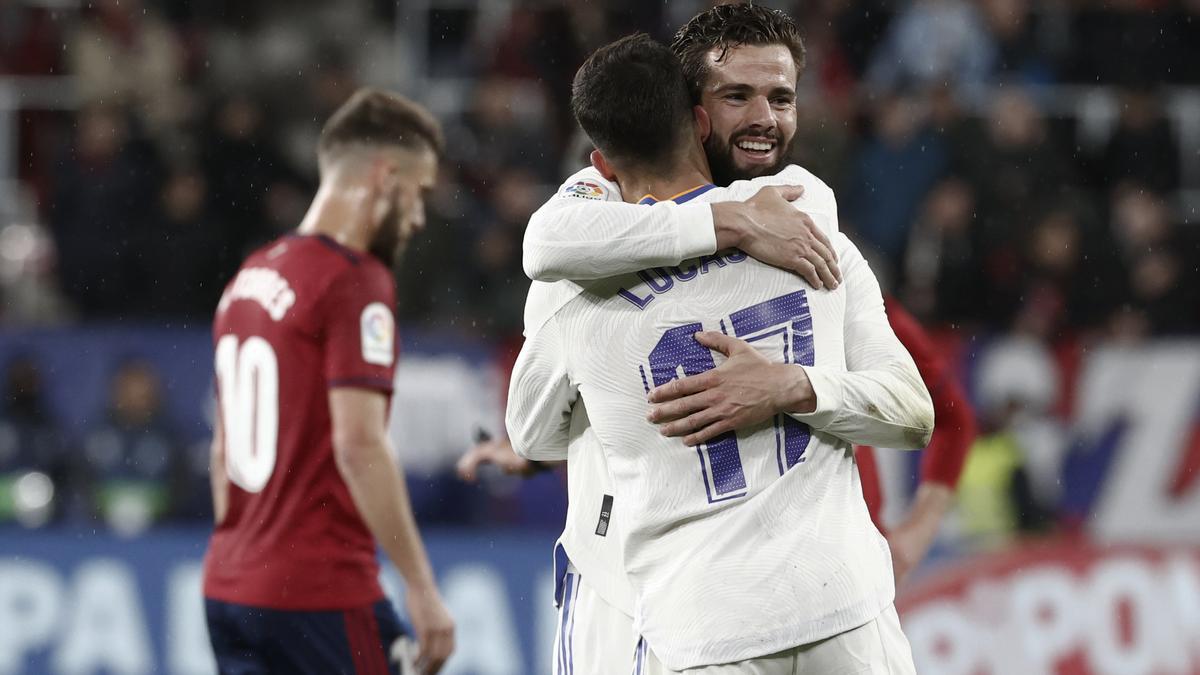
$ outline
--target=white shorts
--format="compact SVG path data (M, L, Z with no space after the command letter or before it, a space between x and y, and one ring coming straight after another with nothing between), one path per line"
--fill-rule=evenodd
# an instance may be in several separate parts
M573 566L569 566L565 577L554 646L553 675L627 675L631 670L638 641L632 625L632 618L614 607L598 596Z
M915 675L915 668L908 642L902 631L894 606L889 606L881 615L871 622L819 642L804 645L766 656L735 663L707 666L678 671L673 671L663 666L642 641L636 646L633 675L774 675L810 674L831 675Z

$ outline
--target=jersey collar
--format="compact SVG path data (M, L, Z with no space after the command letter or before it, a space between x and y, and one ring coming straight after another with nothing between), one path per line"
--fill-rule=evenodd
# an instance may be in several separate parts
M716 187L713 183L706 183L684 191L677 194L665 201L673 201L678 204L683 204L708 191ZM661 200L648 193L637 202L643 205L654 204Z

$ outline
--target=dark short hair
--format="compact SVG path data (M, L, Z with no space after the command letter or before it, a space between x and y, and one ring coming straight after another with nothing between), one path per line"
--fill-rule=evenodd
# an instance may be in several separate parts
M577 71L573 82L571 104L575 117L594 145L610 160L659 168L669 168L683 137L692 130L691 100L683 76L681 65L669 48L642 32L624 37L596 50Z
M412 149L428 149L441 156L444 146L444 139L440 124L426 108L402 96L374 88L362 88L357 91L331 116L322 129L318 143L318 156L326 156L348 145L391 146Z
M714 47L721 50L717 60L724 59L728 49L745 45L754 46L782 45L789 50L795 66L797 78L802 74L805 64L805 49L799 29L790 16L779 10L747 3L719 5L698 14L686 23L674 36L671 49L682 63L686 80L694 100L699 100L702 88L710 75L706 56Z

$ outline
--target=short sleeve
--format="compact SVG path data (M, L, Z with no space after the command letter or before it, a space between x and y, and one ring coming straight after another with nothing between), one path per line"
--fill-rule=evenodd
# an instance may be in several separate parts
M330 285L323 298L323 340L325 377L328 387L356 387L392 393L397 352L397 333L394 315L394 283L386 271L361 263L342 272Z

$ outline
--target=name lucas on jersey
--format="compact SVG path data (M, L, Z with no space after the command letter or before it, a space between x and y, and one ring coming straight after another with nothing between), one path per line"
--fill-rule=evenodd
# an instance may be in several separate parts
M633 292L623 287L617 291L620 296L642 310L653 301L656 296L666 293L673 289L676 281L685 283L709 272L710 266L714 265L719 269L730 263L739 263L747 259L747 254L737 249L726 252L719 252L714 255L705 255L690 263L686 262L681 266L651 268L636 273L643 283L635 286ZM643 286L651 292L644 295Z
M296 295L286 279L275 270L267 268L250 267L242 270L222 297L217 311L224 311L233 301L245 299L257 302L274 321L280 321L296 300Z

